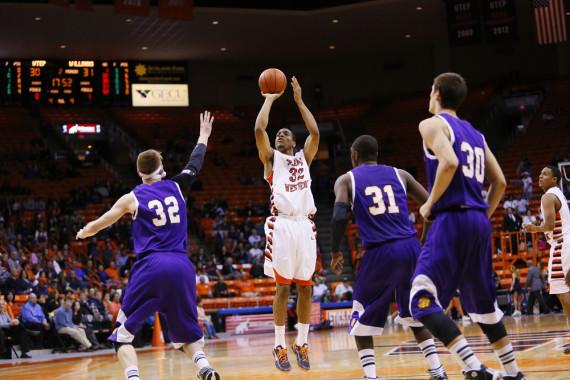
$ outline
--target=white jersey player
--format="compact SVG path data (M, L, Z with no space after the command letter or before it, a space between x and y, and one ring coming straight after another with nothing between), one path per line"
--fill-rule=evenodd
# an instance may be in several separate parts
M316 263L316 229L311 217L317 212L310 188L311 182L309 167L318 150L319 136L318 126L313 116L302 100L301 88L294 76L291 82L294 93L294 98L309 133L303 149L295 154L296 139L291 130L284 128L278 130L275 141L275 149L272 148L266 130L272 104L282 94L263 94L265 101L258 115L255 126L255 136L260 158L264 166L264 176L272 188L271 215L267 220L265 226L267 244L265 252L265 274L276 279L276 293L273 304L273 311L275 322L275 343L273 351L276 368L285 371L292 370L288 359L285 337L286 314L291 282L296 283L298 296L297 308L298 322L298 336L292 348L300 367L307 370L310 368L308 352L308 336L311 308L312 278Z
M527 232L544 232L551 247L548 269L548 280L550 288L549 293L557 295L564 309L565 313L570 319L570 212L567 201L563 193L557 185L561 178L560 170L555 166L548 166L541 170L539 178L539 185L544 192L541 201L541 210L543 218L543 222L540 226L530 225L523 226ZM566 349L565 353L570 353L570 349Z

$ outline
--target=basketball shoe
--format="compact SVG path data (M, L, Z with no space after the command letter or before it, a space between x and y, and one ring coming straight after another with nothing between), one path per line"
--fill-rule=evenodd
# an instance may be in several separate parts
M287 349L280 345L273 349L273 355L275 360L275 364L276 368L282 371L290 371L291 369L291 365L288 359L287 353Z
M203 367L199 372L197 376L199 380L220 380L220 376L213 368L209 367Z
M479 370L472 370L462 371L466 380L497 380L501 379L501 374L482 365Z
M520 372L519 371L516 375L512 376L507 376L505 375L501 378L504 380L527 380L527 378Z
M308 356L309 350L309 348L307 343L306 343L301 346L294 344L292 347L293 352L295 353L298 365L303 369L308 370L310 369L309 354Z

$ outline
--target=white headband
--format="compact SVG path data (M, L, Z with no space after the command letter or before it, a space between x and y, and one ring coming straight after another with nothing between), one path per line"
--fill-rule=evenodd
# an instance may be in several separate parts
M156 180L160 180L166 176L166 173L163 168L163 167L162 163L153 173L148 174L144 174L140 172L138 173L140 177L144 180L150 180L148 179Z

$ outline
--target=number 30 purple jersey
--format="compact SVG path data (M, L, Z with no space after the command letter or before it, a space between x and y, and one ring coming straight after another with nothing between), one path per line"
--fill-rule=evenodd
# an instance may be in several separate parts
M185 201L178 184L170 180L162 180L151 184L141 184L135 187L132 192L138 203L136 213L133 218L132 231L135 255L139 255L144 253L155 252L187 253L187 217Z
M464 207L475 209L486 210L488 206L482 194L485 177L485 140L482 134L475 129L468 121L459 119L448 114L444 113L435 116L442 120L448 128L453 149L459 161L459 165L449 186L431 210L434 215L447 210ZM438 159L427 149L424 143L424 151L426 166L426 175L430 192L433 186L438 166Z

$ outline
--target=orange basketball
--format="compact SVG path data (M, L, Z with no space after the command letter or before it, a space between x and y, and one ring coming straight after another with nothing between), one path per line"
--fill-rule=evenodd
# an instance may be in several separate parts
M260 76L258 81L261 92L265 94L273 94L280 93L284 91L287 85L287 79L285 75L281 70L274 68L269 68L262 72Z

